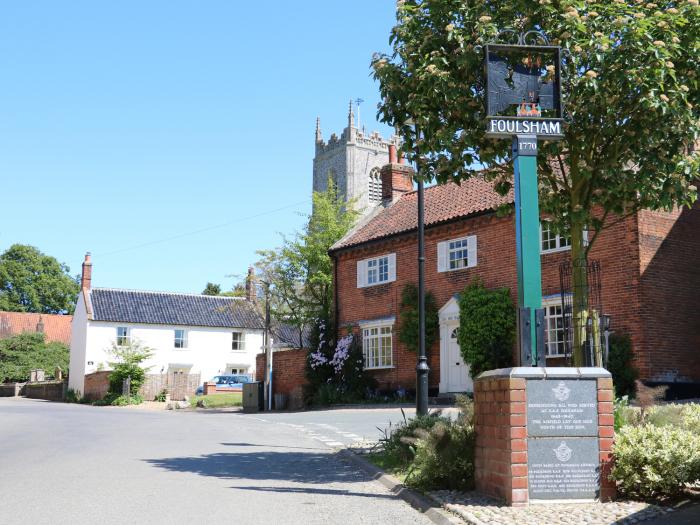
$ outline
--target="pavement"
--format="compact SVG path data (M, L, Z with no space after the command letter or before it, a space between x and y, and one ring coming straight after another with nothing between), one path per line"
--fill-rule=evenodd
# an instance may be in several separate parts
M352 463L337 455L335 450L358 439L377 438L380 428L403 419L400 409L339 410L290 413L249 414L200 411L153 411L56 403L18 398L0 398L0 524L146 524L233 523L334 524L427 524L431 521Z

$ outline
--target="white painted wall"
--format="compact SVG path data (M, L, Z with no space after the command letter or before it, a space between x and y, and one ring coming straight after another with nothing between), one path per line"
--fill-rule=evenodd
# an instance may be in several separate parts
M84 293L79 293L71 326L71 339L69 369L69 388L82 394L84 390L85 362L87 323L87 314L84 299Z
M215 375L230 372L230 367L247 368L247 373L254 377L255 373L255 356L262 351L264 331L228 328L173 326L90 321L83 315L81 324L76 323L78 308L75 316L73 334L78 334L82 331L85 335L74 336L71 348L71 375L69 387L82 392L84 385L84 375L103 369L109 369L109 361L114 360L107 352L116 341L117 327L127 327L131 338L154 350L154 356L144 363L144 367L150 367L148 373L165 373L171 368L189 368L190 373L200 373L202 382L210 379ZM174 347L174 329L184 329L187 333L187 348L181 349ZM232 331L244 333L245 349L241 351L232 350Z

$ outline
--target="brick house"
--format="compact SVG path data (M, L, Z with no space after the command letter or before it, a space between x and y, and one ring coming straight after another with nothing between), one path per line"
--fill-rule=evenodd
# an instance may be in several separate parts
M612 316L613 331L631 335L635 363L642 379L654 382L700 383L700 246L700 205L689 209L661 212L643 211L613 223L599 235L590 252L590 260L599 260L602 271L602 301L604 312ZM414 387L416 354L403 347L397 337L401 291L406 283L417 283L417 194L413 192L410 167L396 162L395 152L381 171L383 203L328 251L334 262L336 323L340 327L350 326L362 337L366 366L385 388ZM517 305L515 230L513 215L498 215L497 208L514 203L512 195L502 197L494 191L491 184L477 177L458 185L451 183L425 189L426 290L433 292L439 306L439 339L428 351L431 390L443 392L471 391L472 384L455 338L460 319L456 295L478 275L489 288L508 287ZM546 309L547 365L563 365L563 335L560 291L559 265L570 256L569 239L552 234L544 220L541 238L542 258L543 305Z

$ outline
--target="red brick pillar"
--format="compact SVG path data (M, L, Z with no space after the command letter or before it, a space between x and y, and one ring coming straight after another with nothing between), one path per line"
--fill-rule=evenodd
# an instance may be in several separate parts
M525 392L526 382L524 378L494 377L477 378L474 386L476 443L475 472L476 489L484 494L503 499L510 505L519 506L526 505L528 500L527 469L527 436L525 406Z
M615 482L610 480L609 477L613 462L612 449L614 438L614 429L613 384L611 378L597 378L599 442L600 464L600 480L601 484L600 495L600 501L609 501L615 499L616 493L616 487Z
M205 382L203 386L203 395L208 395L216 393L216 383L212 382Z

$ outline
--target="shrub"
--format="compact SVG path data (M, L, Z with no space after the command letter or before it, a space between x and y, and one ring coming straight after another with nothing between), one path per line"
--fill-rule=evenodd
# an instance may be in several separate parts
M632 344L629 335L623 334L612 334L610 337L610 344L608 360L608 369L612 375L613 381L615 388L616 394L622 396L629 396L629 398L634 398L636 393L635 382L638 376L638 372L632 365Z
M700 404L693 403L683 405L682 412L682 427L696 435L700 435Z
M398 338L403 345L408 349L414 352L418 352L419 342L419 324L418 305L419 299L417 286L413 283L409 283L404 286L401 297L400 310L400 324ZM425 292L425 341L426 349L430 349L437 337L439 328L439 321L437 304L434 295L430 292Z
M29 379L31 369L41 369L45 370L47 377L52 377L56 367L60 367L64 371L68 370L69 360L69 349L65 344L58 342L46 342L44 333L24 333L0 340L0 382L21 382Z
M407 483L414 487L426 490L442 489L467 491L474 489L474 458L475 436L473 425L462 422L456 422L444 419L439 421L419 439L413 464L413 475L407 479Z
M515 308L508 289L487 290L481 280L477 279L467 286L459 296L460 324L458 339L463 358L470 366L470 375L474 378L484 371L512 365L516 328Z
M163 388L155 397L155 401L161 402L165 402L167 397L167 389Z
M402 408L401 411L404 416L404 421L399 423L395 426L391 425L388 429L383 430L384 436L380 441L383 447L383 451L391 463L401 465L408 465L413 459L415 455L415 446L417 442L417 438L415 434L416 430L429 430L442 419L441 412L437 411L421 416L417 416L411 419L407 419Z
M138 394L134 394L129 396L125 396L120 394L114 393L108 393L102 400L96 401L91 404L98 406L118 406L135 405L143 403L143 397Z
M120 346L113 342L111 347L107 352L119 361L109 363L113 369L109 376L109 391L111 394L122 395L123 382L130 377L130 393L135 396L145 381L145 375L148 368L142 368L141 364L153 355L153 350L144 346L138 341L133 338L128 344Z
M74 390L69 388L66 392L64 399L64 402L69 403L82 403L83 399L79 391Z
M663 498L677 496L682 492L686 483L694 482L700 478L700 437L687 430L665 426L657 427L651 424L645 424L641 426L624 426L617 435L613 450L615 459L611 474L611 478L617 481L620 493L628 497L655 498Z

